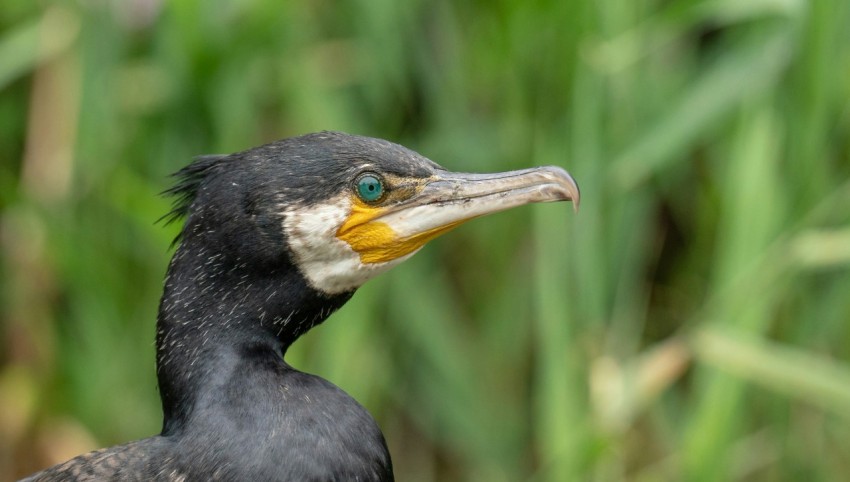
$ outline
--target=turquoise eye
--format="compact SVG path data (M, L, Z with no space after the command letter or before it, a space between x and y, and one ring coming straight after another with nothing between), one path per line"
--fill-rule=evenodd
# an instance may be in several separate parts
M359 197L366 202L372 202L376 201L382 197L384 193L383 185L381 181L377 176L371 174L367 174L358 178L356 185L356 189Z

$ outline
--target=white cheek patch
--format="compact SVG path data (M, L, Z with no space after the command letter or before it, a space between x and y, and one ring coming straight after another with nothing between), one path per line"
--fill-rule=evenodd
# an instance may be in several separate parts
M283 229L298 269L312 287L327 294L338 294L354 290L371 278L387 270L411 256L413 253L385 263L362 263L359 255L345 242L336 237L337 232L350 214L350 199L348 195L342 194L322 204L308 207L281 206L284 211Z

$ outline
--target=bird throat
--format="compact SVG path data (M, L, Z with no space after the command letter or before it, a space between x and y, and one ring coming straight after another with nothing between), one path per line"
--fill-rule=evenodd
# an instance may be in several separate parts
M190 423L195 408L205 391L220 385L239 363L240 354L246 349L266 353L269 358L281 359L290 345L301 335L327 318L350 298L353 292L330 296L311 288L295 268L286 262L274 267L256 265L248 261L187 246L190 240L186 240L178 249L169 267L158 316L156 341L157 355L157 374L164 415L163 435L171 433Z

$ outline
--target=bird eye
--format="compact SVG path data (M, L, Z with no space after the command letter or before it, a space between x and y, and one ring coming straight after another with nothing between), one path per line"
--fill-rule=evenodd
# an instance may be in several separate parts
M359 177L356 182L356 190L359 197L365 202L374 202L379 200L384 194L384 187L382 181L377 175L371 174L364 174Z

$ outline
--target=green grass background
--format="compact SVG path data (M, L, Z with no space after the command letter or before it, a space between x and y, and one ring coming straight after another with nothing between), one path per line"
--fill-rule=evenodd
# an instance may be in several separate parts
M199 154L232 152L287 136L326 129L390 138L454 170L492 171L555 163L568 169L583 188L582 210L577 216L564 204L530 206L473 222L430 244L412 260L364 286L346 307L295 345L286 358L295 366L329 379L366 405L385 431L399 480L581 481L838 481L850 474L850 2L843 0L499 0L319 1L208 0L4 0L0 12L0 479L8 480L87 450L155 434L161 423L153 354L155 312L175 227L153 224L168 209L166 176Z

